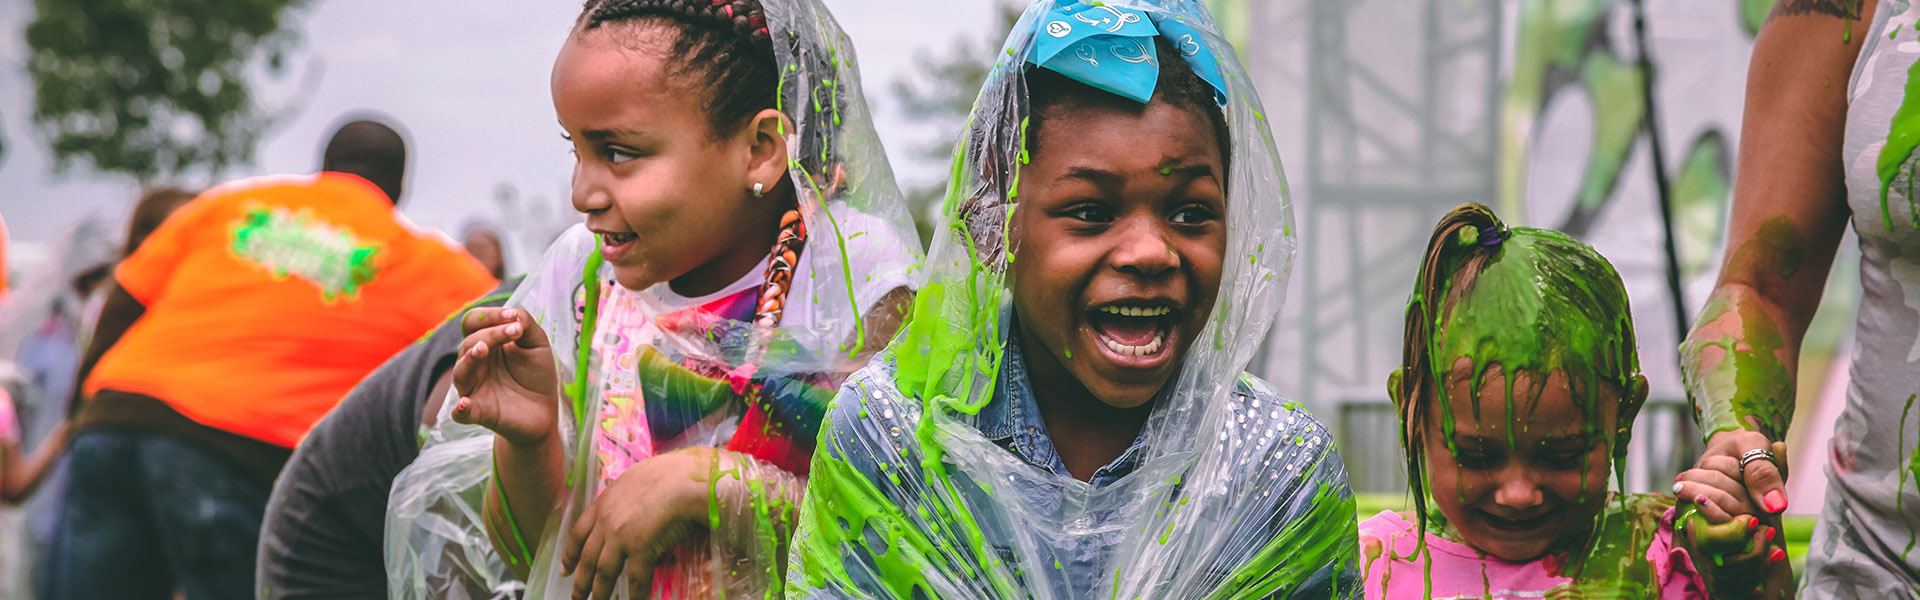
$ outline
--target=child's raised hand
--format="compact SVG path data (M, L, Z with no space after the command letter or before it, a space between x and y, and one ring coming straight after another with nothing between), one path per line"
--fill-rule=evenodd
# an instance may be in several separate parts
M461 398L452 411L454 421L489 428L511 444L536 445L556 430L558 381L553 353L544 331L523 309L489 307L470 310L462 318L462 329L466 336L451 372L454 386Z

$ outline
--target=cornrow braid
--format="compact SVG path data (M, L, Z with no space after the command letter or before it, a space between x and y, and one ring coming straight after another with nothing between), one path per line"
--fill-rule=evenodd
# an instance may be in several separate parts
M671 27L675 34L668 55L676 75L698 75L708 99L709 117L715 139L735 133L760 111L777 106L779 75L764 9L759 0L587 0L575 27L581 31L589 31L610 23L651 21Z
M771 37L767 26L763 8L758 0L589 0L583 9L581 24L590 29L606 22L650 16L667 16L684 18L694 24L731 28L736 35L754 38L770 44Z

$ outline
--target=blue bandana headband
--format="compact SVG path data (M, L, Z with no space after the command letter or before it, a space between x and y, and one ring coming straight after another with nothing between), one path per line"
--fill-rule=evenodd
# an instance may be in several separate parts
M1154 37L1166 37L1199 76L1214 88L1216 101L1223 107L1227 102L1226 85L1217 61L1200 32L1175 17L1103 4L1090 5L1080 0L1055 0L1055 4L1037 23L1036 41L1029 62L1099 89L1143 103L1150 101L1158 80L1159 68Z

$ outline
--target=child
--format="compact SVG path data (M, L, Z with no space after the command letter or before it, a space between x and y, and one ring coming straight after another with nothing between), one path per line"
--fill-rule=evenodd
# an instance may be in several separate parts
M1291 218L1278 161L1249 82L1201 2L1086 2L1038 0L1024 14L981 94L955 162L944 226L936 239L932 279L918 297L909 327L881 357L842 386L814 460L788 580L793 596L890 599L1328 597L1357 595L1353 506L1343 466L1323 425L1242 370L1278 309L1292 254Z
M36 450L30 453L23 453L20 428L11 394L6 385L0 385L0 503L11 506L20 504L39 486L65 447L68 425L64 420L53 427Z
M1487 207L1469 202L1446 215L1434 231L1407 312L1405 362L1390 378L1390 392L1398 408L1416 510L1411 514L1383 512L1360 524L1367 598L1509 598L1560 597L1681 598L1745 597L1763 580L1777 586L1790 576L1780 554L1762 552L1777 530L1758 526L1750 507L1734 499L1732 476L1700 468L1683 473L1675 490L1693 499L1678 522L1691 525L1689 535L1676 536L1673 497L1608 493L1608 473L1623 477L1628 431L1647 394L1646 379L1640 375L1627 295L1617 273L1593 248L1552 230L1506 227Z
M557 58L551 82L555 108L577 154L572 201L587 223L562 237L504 308L476 309L462 317L467 335L452 373L456 393L420 458L394 483L387 555L397 594L410 597L499 593L516 585L503 569L528 579L528 597L670 597L778 594L786 535L823 410L840 381L892 335L911 297L918 247L863 103L849 43L818 0L596 0L588 3Z

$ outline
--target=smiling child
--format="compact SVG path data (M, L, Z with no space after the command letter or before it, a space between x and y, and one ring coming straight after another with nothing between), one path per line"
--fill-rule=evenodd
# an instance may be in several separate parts
M1779 588L1787 568L1760 543L1778 535L1772 527L1758 527L1751 507L1732 501L1733 480L1717 470L1694 469L1682 474L1676 489L1696 492L1678 511L1670 496L1609 494L1609 478L1622 478L1629 431L1648 390L1640 372L1625 288L1610 264L1590 247L1554 230L1506 227L1487 207L1469 202L1453 210L1436 226L1407 312L1405 362L1390 378L1390 391L1401 417L1403 442L1416 509L1413 513L1382 512L1360 524L1367 598L1522 598L1555 597L1682 598L1743 597Z
M1291 218L1277 159L1249 83L1200 2L1091 2L1039 0L1030 6L1007 43L1006 58L989 77L957 155L942 227L909 326L880 357L841 388L822 433L794 544L788 591L801 598L1323 598L1355 596L1357 543L1345 470L1323 425L1243 369L1277 310L1293 251Z

